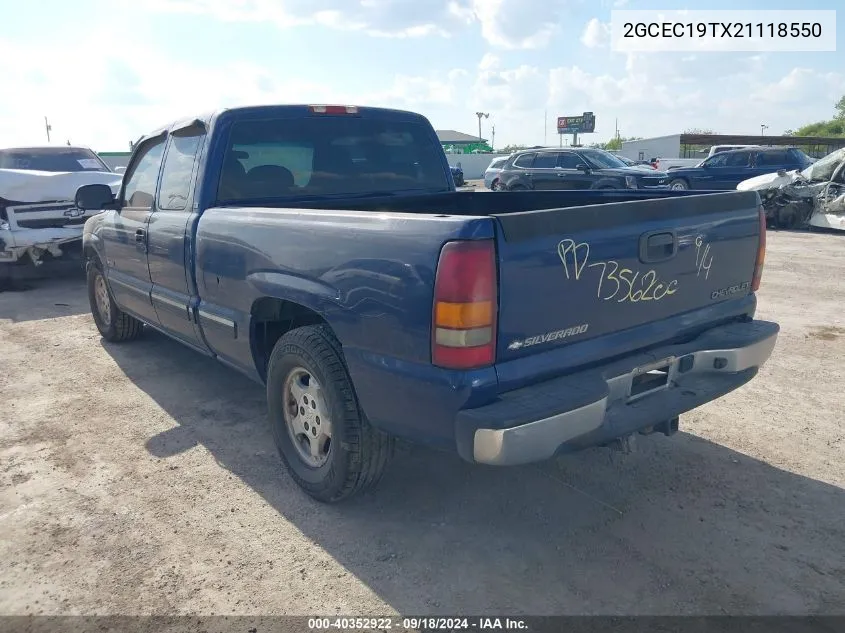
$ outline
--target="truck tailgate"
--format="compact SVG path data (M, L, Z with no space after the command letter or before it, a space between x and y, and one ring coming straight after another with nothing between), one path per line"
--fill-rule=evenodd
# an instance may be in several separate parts
M497 362L506 361L678 315L750 294L760 238L759 198L755 192L729 192L492 215L496 219L500 294ZM666 331L667 341L676 333Z

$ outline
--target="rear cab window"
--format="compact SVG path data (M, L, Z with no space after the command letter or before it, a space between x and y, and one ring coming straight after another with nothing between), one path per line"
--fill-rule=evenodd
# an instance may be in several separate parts
M428 128L414 121L398 121L339 116L335 117L287 118L237 121L233 123L224 157L218 189L219 200L231 203L242 201L310 196L339 196L365 193L382 194L437 192L451 191L451 186L442 159L440 146L432 139Z

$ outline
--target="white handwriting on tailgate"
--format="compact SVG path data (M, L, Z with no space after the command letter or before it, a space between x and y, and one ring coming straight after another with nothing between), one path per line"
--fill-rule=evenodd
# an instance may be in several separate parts
M696 275L699 276L704 272L704 278L708 279L711 266L713 262L713 256L709 255L710 251L710 244L704 242L704 237L700 235L695 238L696 252Z
M600 268L596 293L597 298L606 301L615 300L619 303L627 302L658 301L677 292L678 284L677 278L669 281L659 279L655 270L651 269L644 271L623 267L616 261L612 260L589 263L590 248L588 243L577 243L571 239L563 239L558 246L558 253L562 262L567 279L580 280L584 269Z

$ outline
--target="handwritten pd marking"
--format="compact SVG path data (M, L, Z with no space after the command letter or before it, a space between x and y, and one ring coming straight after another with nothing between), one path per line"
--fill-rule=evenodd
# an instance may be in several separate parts
M588 243L577 243L571 239L563 239L558 246L558 253L563 265L567 279L570 279L570 273L567 261L567 254L571 253L573 262L575 280L579 280L582 272L588 261L589 257L590 247Z

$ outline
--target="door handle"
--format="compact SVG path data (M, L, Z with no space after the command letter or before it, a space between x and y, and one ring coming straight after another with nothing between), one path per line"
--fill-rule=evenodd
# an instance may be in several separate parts
M642 235L640 242L640 249L639 257L641 262L646 263L654 263L668 260L675 256L677 252L677 239L673 232L657 231Z
M146 240L146 231L143 229L137 229L135 233L135 241L139 243L144 243Z

